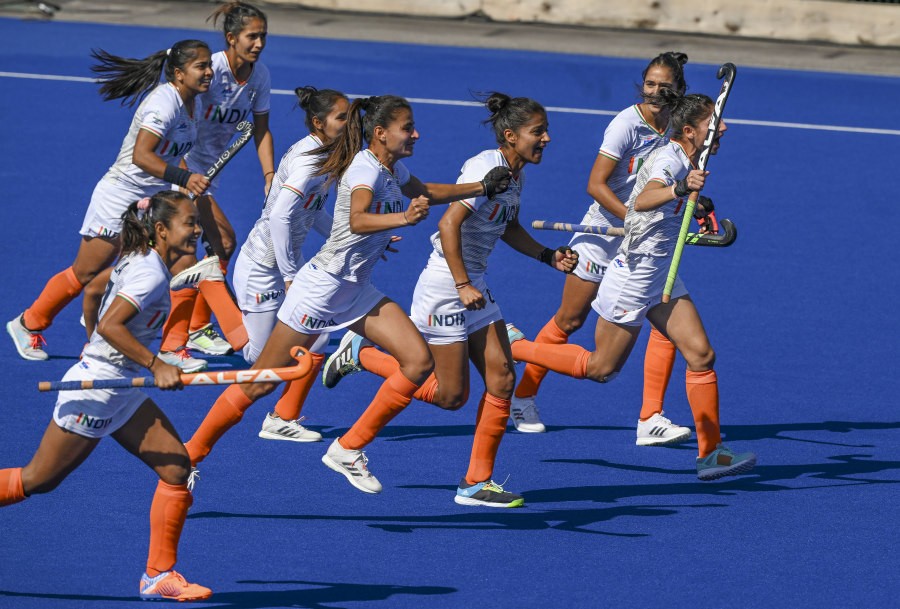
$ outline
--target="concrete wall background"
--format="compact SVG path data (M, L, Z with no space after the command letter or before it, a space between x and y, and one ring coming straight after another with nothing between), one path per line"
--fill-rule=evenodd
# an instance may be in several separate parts
M482 15L499 22L556 24L714 35L793 41L825 42L848 45L900 47L900 4L886 4L832 0L628 0L624 2L608 0L267 0L271 4L293 5L308 8L409 16L454 17Z

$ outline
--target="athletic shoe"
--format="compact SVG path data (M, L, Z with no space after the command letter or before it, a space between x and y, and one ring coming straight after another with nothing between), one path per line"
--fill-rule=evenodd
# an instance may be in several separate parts
M519 495L505 491L502 487L491 480L471 485L463 478L460 483L455 498L456 503L462 505L480 506L500 508L515 508L524 506L524 498Z
M194 490L201 477L199 471L197 467L192 466L188 479L186 483L187 490L192 493Z
M692 432L689 428L680 426L674 424L660 412L653 415L645 421L639 421L637 425L636 436L636 444L639 446L647 446L662 445L683 442L689 440Z
M217 256L212 256L203 259L196 264L175 275L170 281L170 289L175 291L187 288L196 288L201 281L224 281L224 276Z
M193 373L205 370L207 369L208 361L193 357L187 348L182 347L173 352L166 352L160 351L157 358L170 365L179 367L185 373Z
M510 344L511 344L519 340L524 340L526 335L522 332L511 323L507 323L506 327L508 334L508 339Z
M362 347L372 345L372 343L356 333L348 330L341 339L337 349L326 361L323 367L322 380L326 388L334 388L342 378L363 370L359 362L359 352Z
M164 572L152 578L145 573L141 576L140 587L140 599L145 600L175 600L180 602L200 600L208 598L212 595L212 590L198 584L188 583L182 575L173 570Z
M715 450L706 457L697 459L697 468L698 478L702 480L714 480L722 477L741 474L751 471L755 465L757 457L754 453L735 453L720 443Z
M322 435L315 431L306 428L299 423L305 418L302 417L296 420L284 420L274 413L268 413L263 422L261 430L258 435L260 438L272 440L283 440L297 442L317 442L322 441Z
M513 396L511 400L510 413L510 417L517 431L525 433L544 433L546 429L540 418L538 409L535 400L535 396L520 398Z
M210 355L228 355L234 352L231 345L224 339L220 335L210 323L189 334L186 347Z
M331 469L345 476L352 485L363 492L375 494L381 492L383 487L376 477L370 473L367 467L368 459L362 450L346 450L339 444L338 439L335 439L322 459L323 463Z
M25 327L21 315L6 324L6 328L8 333L13 340L17 351L21 357L27 360L38 361L42 361L47 360L49 356L42 348L47 344L40 332L32 332Z

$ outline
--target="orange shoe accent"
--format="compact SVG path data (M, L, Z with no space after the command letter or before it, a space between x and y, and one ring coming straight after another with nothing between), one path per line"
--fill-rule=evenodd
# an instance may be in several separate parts
M189 331L194 332L201 329L211 323L211 319L213 311L203 295L198 293L190 320ZM223 275L227 275L228 265L228 261L220 259L219 264L222 271Z
M465 479L468 484L474 484L491 479L497 452L506 429L510 412L510 400L497 397L485 392L479 405L469 467Z
M676 347L655 328L651 326L651 331L646 350L644 362L644 379L642 408L639 416L640 420L645 420L658 413L662 412L665 393L672 373L676 354Z
M214 445L227 431L241 420L246 410L254 403L243 391L239 385L230 385L218 398L191 439L185 445L190 457L192 466L195 466L208 456Z
M175 291L170 291L171 309L162 332L162 340L160 351L167 352L174 352L183 347L187 344L189 332L189 324L192 312L195 306L195 302L198 297L198 290L187 288Z
M170 485L160 480L155 491L150 510L150 544L146 572L151 578L171 569L177 561L177 548L188 510L192 503L192 496L188 490L186 484L176 485Z
M369 345L359 349L359 364L366 370L384 378L388 378L400 370L399 362L393 356Z
M84 287L78 280L71 266L70 267L50 278L35 302L24 313L23 319L25 327L30 331L39 332L49 327L59 312L81 293Z
M515 392L515 396L519 398L530 397L537 395L541 383L549 370L546 368L535 364L529 363L525 367L520 381ZM569 337L555 322L555 318L551 318L540 331L533 342L544 344L564 344L568 343Z
M0 470L0 507L11 505L25 500L26 496L24 492L22 480L22 468L9 468Z
M523 339L512 343L511 347L514 360L535 364L564 375L579 379L586 378L588 360L591 353L579 345L571 344L562 344L558 345L534 342Z
M145 600L160 600L164 599L175 600L180 602L202 600L208 598L212 595L212 590L198 584L188 583L182 575L175 571L168 571L151 578L147 573L141 578L140 587L140 599Z
M706 457L715 450L721 439L719 417L719 398L716 372L712 370L700 372L695 372L688 370L686 374L686 390L688 399L694 418L700 458Z
M274 409L276 414L284 421L292 421L298 419L306 398L311 388L318 380L320 371L325 359L323 354L310 352L312 359L312 367L309 374L296 380L287 382L281 396Z
M339 444L346 450L360 450L370 443L385 426L411 402L412 396L419 387L398 371L386 379L365 411L354 424L339 440Z
M241 313L232 299L225 283L220 281L202 281L199 285L200 292L209 304L216 316L225 338L235 351L239 351L246 345L249 340L247 332L243 325Z

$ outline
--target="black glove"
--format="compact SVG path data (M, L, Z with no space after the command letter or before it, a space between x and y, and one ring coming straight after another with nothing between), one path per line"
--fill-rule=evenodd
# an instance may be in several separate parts
M679 180L675 183L675 187L674 192L677 197L682 197L690 195L691 191L687 185L687 179L683 178L685 179Z
M706 196L700 195L697 200L693 216L697 221L701 233L706 233L717 234L719 231L719 226L714 211L714 205L712 200Z
M510 170L506 167L499 166L490 170L481 181L484 190L484 194L488 199L492 199L495 195L503 193L507 190L512 174Z

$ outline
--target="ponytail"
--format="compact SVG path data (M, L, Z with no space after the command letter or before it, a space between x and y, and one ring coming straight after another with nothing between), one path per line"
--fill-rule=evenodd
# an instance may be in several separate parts
M170 227L171 219L177 214L177 206L182 200L189 199L188 195L172 190L165 190L131 203L122 216L123 226L121 236L121 256L137 251L144 254L155 245L156 237L156 222L162 222L166 227Z

